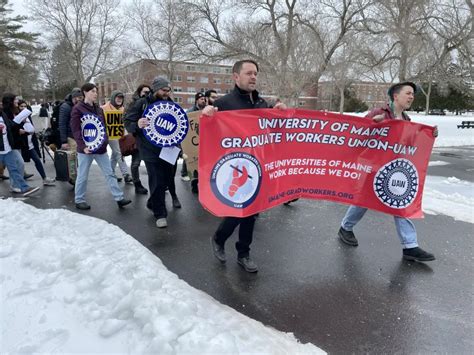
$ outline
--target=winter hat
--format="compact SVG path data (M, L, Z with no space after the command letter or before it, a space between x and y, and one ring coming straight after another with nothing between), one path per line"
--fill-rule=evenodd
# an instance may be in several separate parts
M195 94L195 101L198 101L200 98L205 97L205 94L201 92L199 92Z
M80 88L73 88L71 92L71 98L80 97L78 96L83 96L83 94Z
M393 101L394 99L393 94L394 96L394 91L398 88L405 86L410 86L413 88L414 92L415 95L417 91L417 87L415 83L406 81L408 82L404 82L398 83L393 85L389 88L387 93L391 101L392 100Z
M152 83L152 88L154 92L167 87L167 88L171 88L170 83L166 78L162 77L155 77Z

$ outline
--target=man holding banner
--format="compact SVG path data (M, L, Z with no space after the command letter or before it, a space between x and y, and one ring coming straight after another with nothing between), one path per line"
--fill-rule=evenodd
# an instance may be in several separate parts
M388 94L390 102L386 107L375 109L369 112L366 117L371 118L376 122L380 122L384 120L397 120L410 121L410 119L404 111L411 107L417 88L415 84L411 82L403 82L394 85L388 89ZM414 225L409 219L402 217L394 216L394 220L399 238L403 247L403 259L413 261L425 262L435 260L434 255L418 247L417 234ZM342 221L338 234L342 242L352 246L358 246L358 241L353 232L353 228L363 217L367 210L367 208L351 205L347 211ZM437 127L434 127L433 136L437 137L438 134Z
M112 154L110 159L112 171L115 173L117 162L125 183L131 183L133 182L132 178L128 172L128 167L122 156L119 145L119 140L124 134L123 116L124 108L124 94L119 91L113 91L110 97L110 101L101 107L103 109L105 117L107 134L109 139L108 144L112 150ZM122 179L118 178L116 179L119 181Z
M213 116L215 112L232 110L268 108L267 102L260 97L256 88L258 69L258 64L252 60L242 60L235 63L232 69L235 86L232 92L215 101L214 106L208 106L204 108L203 115L208 116ZM237 217L225 217L214 234L211 238L211 245L214 256L222 263L226 262L225 248L224 247L226 241L232 234L237 226L239 226L239 239L236 243L236 247L238 254L238 264L242 266L245 271L252 273L257 272L258 268L256 264L250 257L249 252L253 237L253 232L256 219L259 214L254 214L243 218ZM238 185L239 175L243 178L244 172L236 170L236 182ZM283 109L287 107L281 103L274 107Z

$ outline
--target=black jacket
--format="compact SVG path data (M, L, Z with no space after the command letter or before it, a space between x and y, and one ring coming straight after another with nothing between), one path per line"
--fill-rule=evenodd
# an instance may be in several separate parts
M7 137L9 144L10 145L12 149L19 149L19 144L15 144L16 142L14 136L19 136L19 125L14 122L8 118L7 114L3 112L0 112L7 130ZM1 134L3 139L3 133L0 133ZM14 131L16 131L16 134L14 134Z
M72 98L70 94L66 96L65 101L59 108L59 129L60 133L61 143L67 143L67 138L73 138L72 131L70 125L71 113L73 106Z
M30 152L28 141L28 136L31 134L22 134L24 135L20 135L21 145L21 154L24 161L25 162L29 162L31 161L31 157ZM38 139L36 133L32 133L32 141L34 148L37 153L39 157L41 157L41 153ZM30 116L29 118L32 125L33 125L33 121ZM24 123L19 126L23 129Z
M143 117L143 114L147 106L158 100L151 94L143 98L140 98L131 104L125 113L124 124L127 131L136 137L137 146L142 160L150 162L158 162L161 160L159 156L161 152L161 148L154 145L147 140L143 133L143 130L139 128L137 123L139 119ZM173 101L170 98L169 101Z
M22 127L23 126L18 124L13 121L14 117L14 115L3 110L2 115L3 119L5 122L7 126L7 133L9 141L11 148L14 149L21 150L22 148L22 143L21 136L19 132L19 131ZM9 131L10 134L8 134Z
M251 100L249 93L242 90L236 86L235 86L233 90L228 94L216 100L214 104L220 111L234 110L247 109L254 109L267 108L269 107L267 103L264 99L260 97L258 91L254 90L251 94L253 99L253 104Z

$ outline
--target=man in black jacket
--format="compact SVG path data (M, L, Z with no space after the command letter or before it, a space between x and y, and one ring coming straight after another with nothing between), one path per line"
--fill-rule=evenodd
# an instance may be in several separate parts
M243 60L235 63L233 67L233 78L235 82L235 86L232 92L215 101L214 106L207 106L203 111L204 115L211 116L217 111L222 111L246 109L255 109L268 108L268 104L264 99L260 97L256 87L258 70L258 64L252 60ZM226 258L224 246L226 241L232 234L236 227L240 225L239 232L239 239L236 243L236 247L238 254L238 263L248 272L252 273L258 271L258 267L249 255L250 247L253 237L254 224L258 215L252 215L244 218L232 217L225 217L214 234L211 238L212 251L215 257L222 263L226 263ZM283 109L287 107L284 104L280 103L274 107Z
M74 88L71 93L66 96L65 101L59 108L59 117L58 124L60 133L61 143L61 149L67 150L71 149L74 153L76 150L76 144L73 137L72 132L70 125L71 115L72 109L75 104L80 101L83 101L84 97L80 89L81 88Z
M158 228L167 228L167 211L165 201L165 195L166 187L168 187L173 200L173 207L179 208L181 205L176 195L174 181L175 166L160 158L161 148L151 143L144 135L143 129L149 125L149 120L143 116L145 110L147 106L157 101L172 101L169 96L171 89L170 83L166 78L158 77L153 80L152 87L153 93L134 102L129 108L126 113L124 121L125 127L128 132L135 135L137 144L141 159L144 161L148 173L150 197L147 203L147 207L152 210L156 219L156 224Z

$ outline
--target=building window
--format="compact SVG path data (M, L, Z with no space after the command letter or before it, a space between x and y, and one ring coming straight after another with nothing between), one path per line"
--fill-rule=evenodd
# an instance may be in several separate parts
M192 82L192 83L196 81L195 77L193 76L187 76L187 82Z
M192 97L188 97L187 99L187 103L190 104L194 104L195 102L194 98Z
M200 77L200 83L205 83L207 84L209 82L208 77Z
M227 79L229 78L225 79L225 84L232 84L233 80L232 82L232 79Z
M186 71L191 72L195 72L196 70L196 69L194 65L186 65Z
M180 97L178 96L174 98L174 101L177 103L182 103L183 101L184 100Z
M215 88L217 89L213 89L218 93L221 93L222 92L220 88Z
M220 78L214 78L213 80L214 84L221 84L221 82L222 82Z
M305 106L306 102L304 101L299 101L299 106L302 107L300 106Z
M173 81L177 82L181 82L182 80L182 76L180 75L174 75L173 80Z
M188 87L187 92L195 93L196 92L196 88L194 87Z
M232 72L232 68L226 68L225 71L226 74L231 74Z
M174 92L182 92L183 91L182 88L183 87L175 86L173 89Z
M219 67L213 67L213 73L218 74L222 73L221 72L221 68Z

